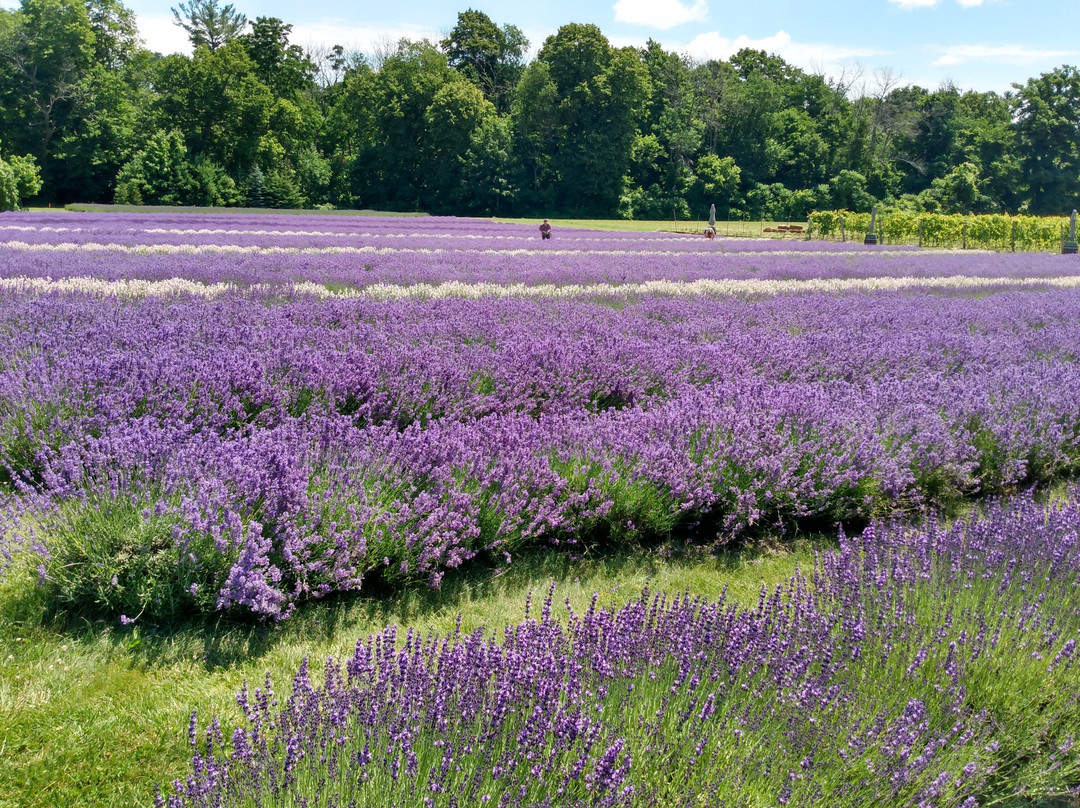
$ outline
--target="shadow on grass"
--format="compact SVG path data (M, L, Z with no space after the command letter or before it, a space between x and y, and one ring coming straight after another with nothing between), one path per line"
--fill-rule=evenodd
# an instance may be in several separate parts
M417 580L397 587L376 580L359 592L339 593L302 603L291 617L281 622L257 622L223 614L165 623L124 626L93 614L58 610L49 603L26 568L20 581L7 581L0 591L0 634L46 632L80 643L105 643L110 652L139 667L158 668L196 659L207 671L227 670L266 656L282 645L333 643L343 636L363 637L392 623L400 626L451 625L458 614L468 615L477 605L506 623L517 619L530 593L536 609L553 583L558 603L566 591L601 591L613 600L630 600L646 586L719 595L717 583L736 582L749 600L755 600L762 582L772 585L786 579L799 559L808 561L813 551L835 547L835 538L818 534L782 541L761 538L717 550L686 545L664 544L641 548L601 548L576 556L562 549L540 548L519 554L509 566L480 561L446 573L437 589Z

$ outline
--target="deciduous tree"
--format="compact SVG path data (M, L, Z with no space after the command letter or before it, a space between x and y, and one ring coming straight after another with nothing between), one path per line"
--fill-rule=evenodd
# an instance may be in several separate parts
M510 95L521 76L529 43L520 29L513 25L497 26L488 15L481 11L470 9L457 15L457 23L440 45L447 57L449 65L460 72L479 88L501 113L508 111Z
M19 208L24 201L34 196L41 190L42 184L41 174L33 156L9 155L6 159L0 156L0 212Z
M555 87L558 103L556 139L551 145L552 163L557 185L553 201L559 210L595 216L616 209L623 189L623 179L629 167L632 147L650 90L649 76L635 49L614 49L595 25L570 24L562 27L546 41L537 59L547 65L549 78Z
M1064 66L1029 80L1023 85L1014 85L1016 92L1013 102L1013 110L1020 147L1022 176L1028 195L1027 204L1030 211L1037 214L1062 214L1075 207L1080 196L1080 72L1076 67Z

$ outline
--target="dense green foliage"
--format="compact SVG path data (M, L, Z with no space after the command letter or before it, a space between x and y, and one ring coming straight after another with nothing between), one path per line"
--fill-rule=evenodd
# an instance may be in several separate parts
M1071 222L1065 217L994 214L970 215L915 212L894 208L886 208L880 212L874 228L882 244L917 244L921 246L1030 251L1056 251L1069 236ZM815 211L809 215L810 238L841 240L862 240L870 227L871 217L870 213L845 210Z
M11 155L6 160L0 155L0 212L19 208L21 201L37 194L41 189L42 183L40 171L33 157L29 155L23 156Z
M217 0L193 0L172 10L195 47L192 56L152 54L139 46L134 15L117 0L22 0L17 10L0 10L0 126L9 154L32 154L42 171L41 202L107 202L288 207L361 207L471 214L613 216L661 219L700 217L714 203L721 218L799 220L815 209L867 210L876 201L914 213L1068 214L1080 194L1080 71L1067 65L1018 85L1007 94L903 86L886 70L867 80L809 74L774 55L746 48L725 61L694 62L651 41L644 48L614 47L596 25L568 23L542 43L534 60L526 62L529 44L520 29L469 8L440 43L403 41L368 58L337 46L305 50L290 42L291 25L274 17L248 18Z

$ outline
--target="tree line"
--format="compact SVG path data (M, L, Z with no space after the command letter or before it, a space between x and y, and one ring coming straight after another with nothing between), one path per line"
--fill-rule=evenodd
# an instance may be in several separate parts
M291 25L275 17L247 18L219 0L191 0L172 10L194 46L192 56L155 54L141 46L133 13L116 0L23 0L16 10L0 10L0 186L17 199L56 204L72 201L297 208L328 207L421 210L433 213L584 216L671 219L699 218L714 203L720 218L802 220L814 209L868 210L876 201L914 212L1058 214L1077 206L1080 195L1080 70L1066 65L1000 93L903 85L889 70L832 76L809 73L761 50L743 49L727 60L694 61L651 40L643 47L614 47L595 25L570 23L546 39L530 61L529 43L519 28L472 9L459 13L452 31L440 42L402 40L369 56L334 47L304 49L291 41Z

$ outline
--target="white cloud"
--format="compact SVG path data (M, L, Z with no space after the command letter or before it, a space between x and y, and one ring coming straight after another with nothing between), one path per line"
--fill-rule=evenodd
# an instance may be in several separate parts
M616 22L646 26L664 30L689 22L701 22L707 18L708 6L705 0L694 0L693 6L688 6L678 0L618 0L614 6Z
M974 7L978 7L983 5L989 2L996 2L996 0L957 0L958 4L966 8Z
M1076 56L1079 51L1037 49L1018 44L984 45L956 45L944 47L931 47L930 49L941 54L937 59L932 62L932 66L943 66L960 65L972 62L993 62L1019 65L1032 64Z
M386 45L395 46L400 39L418 40L426 39L437 44L446 35L432 28L418 25L374 26L352 23L341 19L325 18L314 22L294 24L289 41L302 45L329 45L340 44L348 51L359 51L369 53Z
M865 47L857 47L820 43L805 43L796 41L786 32L782 30L769 37L754 39L742 35L733 39L721 36L718 32L709 32L698 35L687 46L676 48L681 52L686 52L696 59L703 60L713 59L726 60L743 48L751 48L777 54L789 62L805 69L833 73L840 64L846 60L867 58L884 54L881 50Z
M339 19L325 18L312 22L294 24L290 37L290 42L304 46L341 44L348 51L370 53L385 46L393 48L400 39L404 38L412 40L427 39L437 43L445 34L428 27L408 24L391 27L383 27L360 25ZM167 54L176 52L190 54L192 48L185 31L175 24L171 15L155 14L141 14L136 18L139 32L147 47L151 50Z
M140 35L148 49L164 54L179 53L191 54L192 48L187 33L175 23L172 14L139 14L136 19L137 25Z

